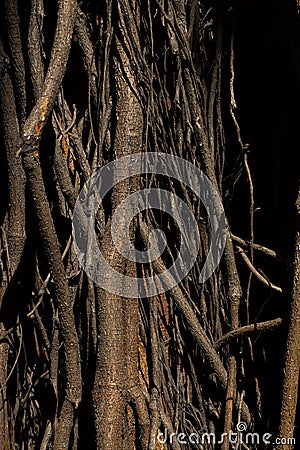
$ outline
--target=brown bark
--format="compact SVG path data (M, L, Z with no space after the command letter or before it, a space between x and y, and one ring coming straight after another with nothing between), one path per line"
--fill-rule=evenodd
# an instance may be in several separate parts
M16 97L18 101L17 106L19 117L20 125L23 126L25 122L26 112L26 99L25 76L25 67L20 30L20 22L18 10L18 4L16 0L6 0L4 3L4 12L7 25L9 49L10 49L10 54L13 70L13 76L15 80L16 91Z
M2 125L2 131L5 144L5 152L8 176L9 194L9 203L10 207L7 219L1 228L1 235L2 247L6 248L6 255L5 255L7 270L6 274L1 267L2 277L2 281L0 289L0 306L2 306L5 293L10 282L15 275L21 260L24 249L25 241L25 179L23 169L20 161L16 157L19 142L18 137L19 133L16 108L12 82L6 68L2 65L0 71L4 72L0 79L0 118ZM0 378L1 393L0 400L0 447L6 450L9 450L9 433L6 380L7 375L8 353L9 351L8 344L4 339L0 344L0 367L1 365ZM3 49L2 42L0 40L0 57L3 65L6 56ZM6 330L4 323L1 323L1 336Z
M54 284L55 294L58 302L60 325L65 347L67 381L66 386L67 399L77 408L81 400L82 392L79 347L72 309L72 305L64 269L61 259L61 254L44 185L39 159L39 140L43 129L53 107L66 67L74 24L76 8L75 0L61 0L59 5L57 25L50 62L42 92L24 126L22 149L21 150L23 164L36 216L37 223L42 243Z
M287 349L285 359L284 375L283 394L281 412L281 417L279 433L280 438L289 439L293 438L295 426L298 388L300 363L300 194L299 192L296 204L297 222L297 230L295 250L293 298L291 307L291 311L289 331L287 341ZM282 450L294 448L295 445L283 443L277 447Z
M133 448L136 437L136 427L132 407L136 395L139 395L138 358L138 326L139 322L138 303L137 299L122 298L98 288L98 350L93 398L96 423L97 442L98 448L113 449L117 448L124 449ZM135 94L135 80L133 76L130 61L120 41L117 37L118 58L115 62L115 78L117 97L116 112L118 117L113 145L116 158L142 151L143 126L143 116L140 104ZM117 254L112 241L109 226L103 236L103 242L101 250L105 258L112 267L117 267L120 272L135 276L135 267L129 263L125 263L124 259ZM132 187L138 187L137 182L133 184L128 179L114 187L112 195L112 211L116 208L120 202L126 198ZM120 228L126 225L119 223ZM104 422L106 427L101 427Z
M16 156L19 144L19 131L13 87L9 74L5 68L1 68L5 74L1 77L0 84L0 91L1 103L0 110L3 136L5 144L6 160L8 172L9 202L10 205L8 223L8 246L10 265L10 277L13 276L19 264L24 249L25 239L25 177L21 162ZM2 43L0 43L0 56L3 62L6 56L3 50Z

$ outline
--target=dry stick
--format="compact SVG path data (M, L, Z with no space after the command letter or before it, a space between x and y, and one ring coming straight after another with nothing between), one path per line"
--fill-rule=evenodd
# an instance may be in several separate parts
M242 294L242 290L240 285L233 248L233 246L229 231L228 229L226 244L224 253L227 271L228 287L228 294L230 307L231 323L232 328L235 329L239 327L239 307ZM228 381L226 393L226 400L224 416L225 417L224 424L224 433L226 437L222 445L222 450L229 450L230 446L229 440L228 438L232 425L233 402L236 396L236 379L237 367L235 357L232 353L229 359L228 372Z
M231 98L230 107L230 111L236 130L238 140L242 149L244 148L243 141L242 143L240 128L237 120L235 116L235 111L237 107L236 100L235 102L234 85L235 74L234 69L234 32L232 32L231 41L230 63L231 78L230 79L230 94Z
M208 118L207 120L208 128L209 142L212 154L215 155L215 136L214 115L214 111L216 99L216 96L218 96L218 88L219 80L221 77L222 46L222 35L223 31L220 16L220 2L217 2L217 12L216 39L216 52L214 65L212 73L211 83L209 95L208 100L208 110L207 114Z
M29 66L35 101L37 101L42 90L44 79L44 65L42 59L42 23L44 15L43 0L32 0L31 4L31 8L29 24L28 35L28 48Z
M279 436L286 439L292 438L294 430L295 423L298 392L299 373L300 361L300 191L299 191L296 204L297 214L297 232L296 237L295 260L294 286L293 291L293 298L291 310L290 326L287 341L287 348L285 358L283 394L281 409L281 418L279 430ZM292 449L294 445L282 444L277 448L280 450Z
M87 158L75 123L76 119L76 110L74 105L74 114L72 118L67 102L63 99L63 108L61 108L61 118L63 121L63 112L65 115L64 119L66 128L62 129L59 119L54 110L52 118L52 123L56 136L56 140L54 160L54 167L55 171L61 191L68 204L69 207L72 213L76 202L76 190L71 181L66 157L62 152L60 143L64 138L69 150L79 166L79 171L83 177L84 181L87 181L91 174L91 169ZM101 204L98 210L96 221L98 231L102 237L105 226L103 205ZM86 223L86 218L81 208L79 208L80 222L82 225Z
M232 241L229 230L228 229L226 244L224 253L227 270L228 284L228 295L230 303L231 323L232 328L235 329L239 327L239 307L242 296L242 291L238 274L236 264ZM232 404L236 395L236 371L237 373L236 361L233 354L229 357L228 382L226 397L224 431L226 438L222 446L222 450L229 450L230 445L228 437L232 424L232 415L233 411ZM231 35L230 62L230 69L231 73L230 84L230 91L231 97L230 110L237 133L238 140L242 147L243 147L238 123L235 117L234 110L236 108L236 104L234 94L234 78L235 74L234 69L234 27L235 23L233 21L233 27Z
M254 243L253 242L252 248L257 251L263 253L268 256L272 258L277 258L278 256L275 251L261 245ZM250 243L239 237L231 233L231 238L240 245L244 247L249 247L250 245Z
M92 43L89 37L88 30L86 22L86 16L78 6L76 15L75 26L75 32L77 33L79 44L82 50L82 56L84 64L85 69L88 75L89 85L89 91L90 89L93 105L95 108L97 105L97 89L96 82L97 72L94 57L94 52L93 48Z
M149 320L150 324L150 339L151 349L152 371L152 381L153 385L151 391L151 395L149 407L151 413L151 417L149 439L149 446L148 450L156 450L156 441L157 431L160 425L160 419L158 407L159 400L161 387L160 388L161 381L161 377L159 359L158 333L157 318L158 313L157 302L157 297L150 298L150 316Z
M6 257L7 273L2 275L0 290L0 305L2 304L3 296L7 288L8 284L18 267L24 250L25 242L25 175L21 163L15 158L15 154L18 144L18 139L19 131L13 86L10 77L9 72L5 66L6 56L4 52L1 40L0 41L0 70L1 74L0 83L0 116L6 161L8 178L9 212L5 221L1 228L0 241L2 241ZM8 342L0 342L0 447L6 450L10 448L9 442L8 423L6 391L6 386L5 382L8 359ZM1 322L0 327L1 335L5 330L5 326Z
M228 368L228 380L226 394L225 412L224 421L224 434L229 433L232 427L232 422L233 410L236 394L236 387L237 365L235 357L232 353L229 357ZM222 449L230 449L229 435L230 434L226 434L222 445Z
M41 334L42 340L44 344L46 351L49 352L51 348L51 345L49 341L46 329L43 323L42 322L40 315L37 309L35 309L34 316Z
M253 247L254 243L254 190L252 178L250 168L249 168L247 152L244 152L244 165L246 170L249 186L250 208L250 239L249 243L250 249L250 261L253 267L254 265L254 251ZM253 274L252 270L250 269L247 287L246 294L245 302L246 308L246 315L247 325L250 321L249 312L249 305L251 285ZM250 351L250 358L254 368L255 363L254 358L254 354L250 337L248 337L248 343ZM259 385L257 377L255 375L255 381L257 400L257 405L260 405L260 396Z
M47 450L48 448L49 442L51 438L52 432L52 423L49 421L48 421L46 426L43 438L40 446L40 450Z
M10 438L9 433L8 408L6 392L6 384L5 382L7 366L8 354L8 343L4 343L6 344L0 346L0 360L1 362L0 369L0 422L1 426L0 431L0 443L3 449L4 450L10 450L11 446ZM0 331L3 331L4 326L3 323L0 323Z
M66 200L71 211L73 212L75 206L76 200L75 191L69 173L69 169L67 163L66 157L63 155L60 143L60 141L57 134L56 139L54 158L54 168L60 188L64 197Z
M64 99L65 122L67 127L64 131L62 128L55 112L53 113L52 122L54 130L56 134L56 142L54 160L54 167L60 188L69 206L72 213L76 202L76 194L75 189L70 178L66 157L62 153L59 143L61 138L68 136L71 140L73 144L73 149L75 158L79 165L82 172L83 177L85 181L91 176L91 169L83 148L81 140L80 141L75 123L76 114L71 120L71 114L68 105ZM102 237L104 233L105 226L104 211L102 202L98 209L96 221L99 234ZM83 225L86 221L86 217L81 208L79 208L80 222Z
M19 346L15 360L9 373L6 378L5 383L6 384L7 384L12 375L14 371L20 356L21 351L23 342L23 331L21 323L19 325L20 329Z
M252 179L250 169L248 163L247 156L247 152L244 155L244 163L248 179L249 184L250 204L250 243L249 241L250 247L250 261L253 266L254 264L254 253L253 249L254 239L254 191ZM247 320L247 324L249 324L249 303L251 284L253 273L250 269L246 295L246 308Z
M46 122L53 108L54 103L65 72L70 49L76 9L76 2L72 0L60 0L59 5L56 31L49 66L41 94L25 124L21 151L23 166L27 177L29 189L37 218L37 223L49 268L53 278L54 292L57 299L61 331L65 346L66 368L66 397L76 408L81 400L82 391L79 347L71 301L66 276L61 258L60 249L43 181L42 173L38 155L40 137Z
M91 42L89 36L87 29L87 23L85 15L78 6L77 13L75 23L75 30L77 34L80 46L82 50L83 56L82 54L85 69L86 69L88 77L88 110L90 122L91 131L94 143L97 148L97 144L98 145L94 130L92 115L92 111L91 98L93 105L93 109L97 109L97 103L96 68L95 64L93 47Z
M87 181L90 176L92 171L85 152L82 142L82 135L80 135L78 129L75 124L70 128L72 128L68 133L68 135L73 144L72 148L76 161L77 161L85 181ZM69 129L73 121L71 113L68 104L64 99L63 104L65 115L66 124L68 125L67 129ZM64 130L60 130L62 134L67 132Z
M207 432L208 428L203 399L203 395L201 385L200 387L197 378L196 370L194 366L192 358L190 354L188 354L188 359L190 367L191 375L190 373L192 383L197 396L198 406L201 424L201 429L205 432Z
M103 63L98 63L98 72L101 73L101 79L98 84L98 113L97 115L99 123L98 135L99 137L99 148L102 151L109 127L110 117L111 116L112 104L110 100L111 93L110 86L110 73L109 54L112 47L111 45L113 32L112 21L112 0L107 3L107 10L106 29L103 35L103 39L105 39L105 43L103 53ZM93 164L93 169L96 164L96 160Z
M25 124L23 136L24 141L28 141L28 145L22 150L23 153L30 152L29 146L34 147L38 150L38 141L48 118L52 110L65 72L71 44L71 40L74 24L74 20L76 8L76 4L75 0L59 0L59 5L56 32L52 49L50 62L42 89L42 91Z
M19 130L13 85L8 72L5 67L4 63L6 55L0 40L0 57L1 63L0 68L1 72L0 87L0 114L4 146L8 177L9 211L7 229L7 252L9 275L12 278L19 265L24 249L26 236L25 229L25 176L21 162L15 156L19 143ZM5 238L4 234L4 229L2 226L2 239Z
M229 229L227 231L227 238L224 253L227 271L228 285L228 295L230 304L231 324L233 328L237 328L239 324L239 307L242 296L242 291L238 274L236 264L232 241ZM238 140L243 147L239 126L234 114L234 110L236 106L233 87L234 81L234 53L233 49L234 37L232 33L231 46L230 66L231 72L230 88L231 94L231 107L230 109L237 132ZM232 416L232 410L231 403L228 401L225 406L225 416L224 433L228 434L231 428ZM236 381L228 378L228 382L226 399L235 398L236 385ZM218 189L214 170L212 170L211 163L207 160L206 168L213 172L207 174L215 186L216 189ZM236 372L236 362L230 357L229 364L228 373L230 377L234 377ZM221 450L229 450L229 441L225 440ZM207 144L204 139L203 144ZM199 128L202 126L199 123Z
M231 331L226 334L216 341L213 346L217 351L223 346L227 344L232 341L232 340L242 336L246 336L253 333L258 332L269 331L274 330L280 327L284 323L284 319L280 318L276 318L265 322L255 323L238 328Z
M8 33L8 40L13 71L14 84L17 90L19 120L20 128L23 126L26 118L26 98L25 65L23 55L21 38L20 23L17 0L4 0L4 12Z
M237 246L236 247L236 248L239 253L244 261L251 271L261 282L275 291L281 293L283 292L281 288L271 283L256 270L247 256L245 252L241 247Z

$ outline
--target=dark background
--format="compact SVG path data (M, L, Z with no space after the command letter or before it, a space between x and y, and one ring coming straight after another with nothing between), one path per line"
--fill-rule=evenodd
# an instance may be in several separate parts
M287 260L287 264L279 262L269 275L271 281L278 280L279 285L287 289L291 287L296 224L295 203L297 196L299 180L299 135L300 123L299 106L300 102L299 75L300 49L299 19L288 1L247 1L238 2L237 8L235 42L235 92L238 109L236 114L240 124L243 142L251 144L248 159L253 179L255 208L259 208L254 215L255 242L264 244L277 252L281 260ZM281 370L286 343L279 332L259 336L254 345L257 361L258 380L262 374L265 383L261 386L266 408L262 412L262 427L268 427L263 417L269 417L273 429L279 424L280 398L278 394L283 382ZM239 235L249 224L249 186L244 175L240 180L228 212L233 232ZM285 312L291 300L288 296L279 297L275 295L268 301L261 318L274 317ZM250 313L255 314L266 299L266 291L255 287L255 304L250 306ZM257 267L263 271L266 260L257 258ZM298 427L295 438L300 442L300 436Z

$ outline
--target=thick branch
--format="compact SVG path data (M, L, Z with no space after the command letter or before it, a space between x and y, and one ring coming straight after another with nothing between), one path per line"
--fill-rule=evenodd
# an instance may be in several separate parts
M35 100L37 101L42 91L43 84L44 80L44 67L42 59L42 39L41 30L42 26L41 23L43 19L43 2L40 0L32 0L31 5L31 11L29 24L28 37L28 47L29 65Z
M5 10L5 17L7 25L8 39L13 70L13 72L18 102L19 122L22 127L26 117L26 99L25 76L25 67L22 48L20 28L20 23L17 0L5 0L4 4Z
M11 272L12 277L19 264L23 252L25 241L25 175L20 161L15 156L18 146L18 140L19 132L16 108L12 83L9 74L4 68L0 67L2 75L0 81L0 115L6 155L6 159L8 175L9 203L10 207L9 212L8 241L8 249L10 256ZM2 61L6 60L2 45L0 41L0 57Z
M217 351L223 346L227 344L233 340L241 336L246 336L252 334L256 332L269 331L276 329L283 324L283 318L278 318L267 321L248 325L233 330L223 336L215 342L214 347Z
M279 433L280 437L287 439L293 437L295 423L298 392L299 373L300 361L300 190L298 196L296 205L297 209L297 214L298 228L296 238L295 263L294 284L293 300L292 302L290 326L287 343L287 349L285 359L283 394L281 412L281 419ZM278 447L281 450L292 449L293 445L283 444Z
M27 178L29 189L32 199L44 251L53 278L54 292L57 299L61 331L65 346L66 364L66 398L77 407L81 399L82 392L79 347L76 331L71 301L58 241L53 222L43 180L41 168L38 156L39 145L38 141L53 106L64 75L69 53L77 3L73 0L60 0L59 5L57 25L50 63L42 93L25 124L24 129L22 151L23 165Z
M76 11L76 0L59 0L59 6L56 31L49 66L41 94L29 116L24 127L24 131L23 136L24 142L30 143L31 141L36 144L41 135L42 131L51 112L60 86L65 72L70 49ZM21 150L30 150L30 146L27 146Z

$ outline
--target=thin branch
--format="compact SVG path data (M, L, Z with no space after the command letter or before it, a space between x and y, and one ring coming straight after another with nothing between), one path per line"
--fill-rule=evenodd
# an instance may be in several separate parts
M225 409L224 418L225 416L224 425L224 432L225 438L221 448L223 450L229 450L230 446L229 438L230 434L230 430L232 429L232 425L233 409L236 392L236 387L237 365L236 360L234 355L230 355L229 359L228 380L226 394L225 405Z
M49 442L51 438L52 432L52 425L50 421L48 421L46 426L43 438L40 446L40 450L47 450L48 448Z
M234 63L234 42L235 14L237 13L234 13L233 24L233 30L231 35L230 50L230 71L231 75L230 80L230 112L235 126L238 142L243 150L244 146L241 136L240 128L237 120L235 115L235 111L237 107L234 91L234 82L235 78Z
M261 332L274 330L278 328L283 325L284 319L280 318L276 318L265 322L255 323L238 328L231 331L226 334L216 341L213 346L217 351L222 347L230 342L234 339L236 339L242 336L247 336L256 332Z
M276 252L266 247L259 244L253 243L252 246L253 250L255 250L268 256L272 258L278 258L278 256ZM247 241L231 233L231 236L233 240L243 247L249 248L251 244Z
M250 243L250 261L253 266L254 264L254 253L253 249L254 239L254 189L253 185L252 178L248 162L247 151L244 154L244 163L248 179L249 184L250 204ZM248 282L245 303L246 301L247 317L247 323L249 323L249 299L250 295L251 283L253 274L251 270L250 272Z
M246 264L251 271L256 277L261 282L275 291L281 293L283 292L281 288L271 283L256 270L247 256L245 252L241 247L237 246L236 247L236 248L238 252L239 253Z
M94 109L97 105L97 87L96 83L97 77L97 73L94 56L94 52L93 47L88 34L87 24L87 20L85 15L78 6L76 15L75 26L75 31L78 37L80 47L81 47L83 54L84 67L88 75L89 85Z
M54 41L51 53L50 63L47 72L41 94L25 123L23 135L23 145L22 152L38 150L38 142L45 125L54 105L65 71L71 45L71 39L73 31L77 4L75 0L59 0L59 5L56 30Z
M42 24L44 12L43 7L43 0L31 0L31 7L29 24L28 35L28 48L29 66L35 101L37 101L41 94L44 80L44 66L42 58Z
M23 331L21 323L19 323L20 331L19 342L19 346L15 360L11 369L5 381L5 384L8 384L7 383L11 377L15 369L19 359L21 352L23 340Z
M8 31L8 39L13 70L13 77L15 82L15 86L17 90L19 121L20 129L24 125L26 114L26 95L25 72L25 66L22 48L20 24L20 19L17 0L5 0L4 5L4 12Z

